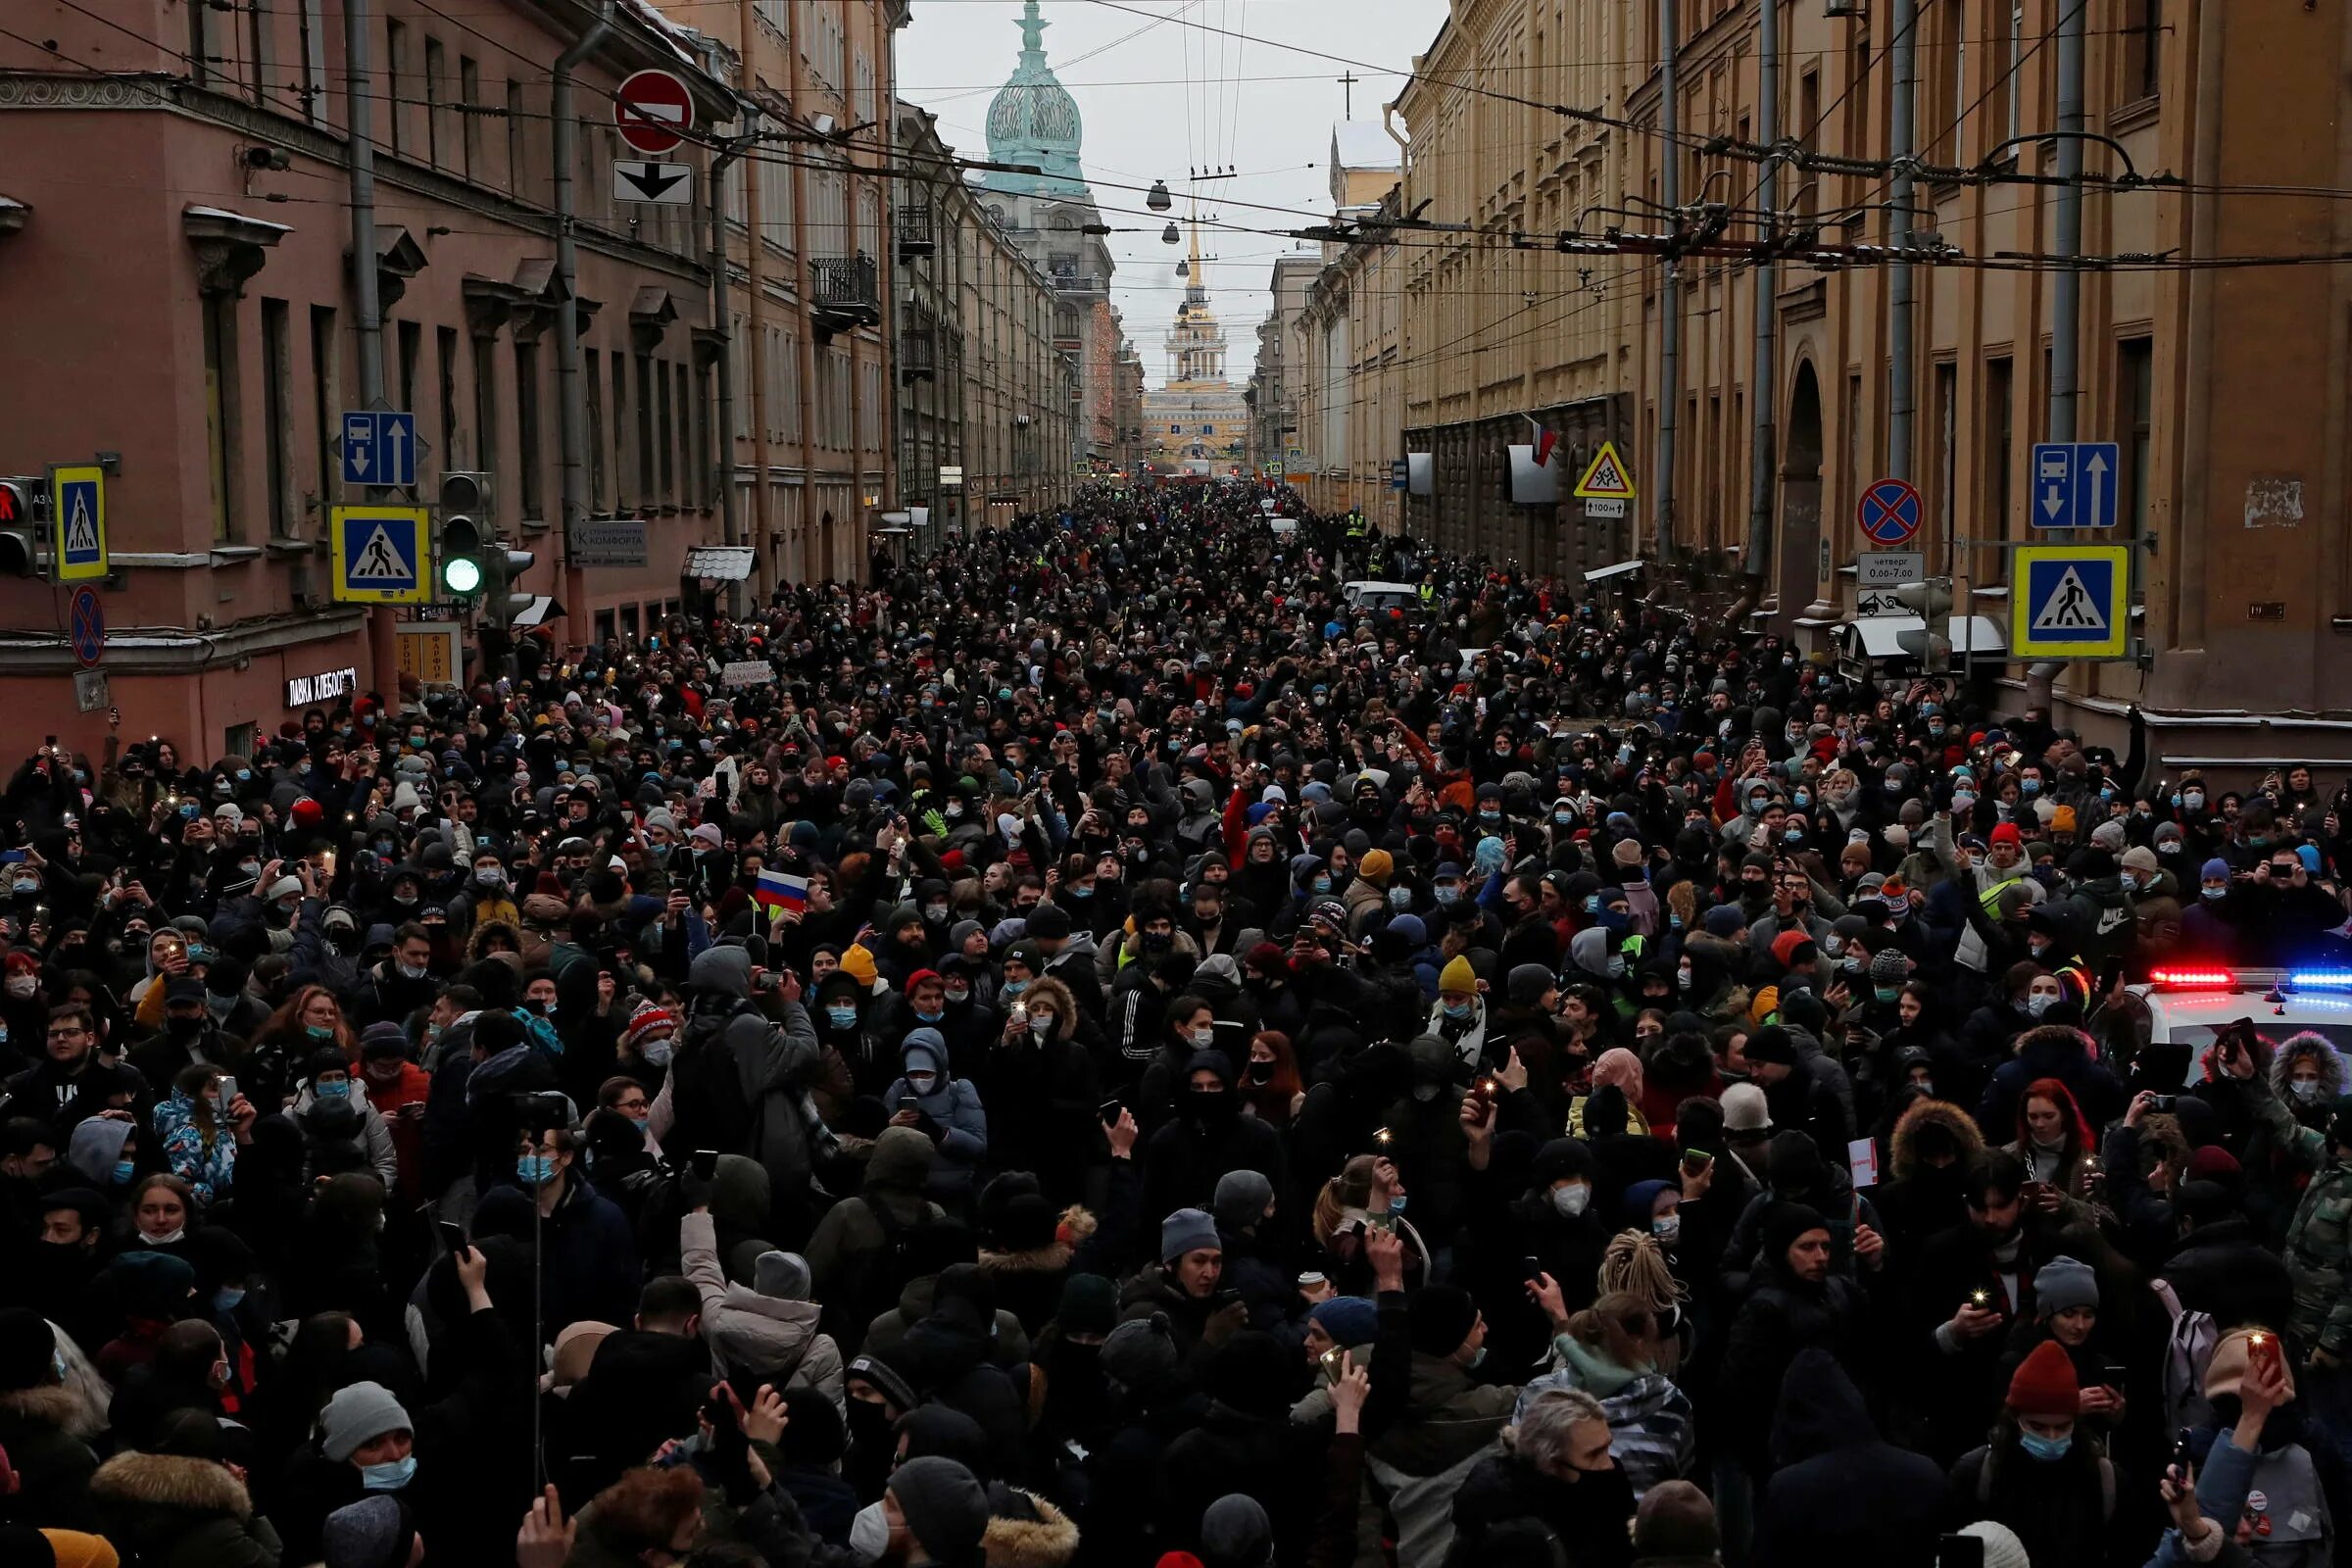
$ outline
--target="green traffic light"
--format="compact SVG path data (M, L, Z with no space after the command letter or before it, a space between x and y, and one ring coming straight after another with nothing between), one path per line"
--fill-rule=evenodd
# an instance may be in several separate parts
M444 561L441 574L444 587L456 594L471 594L480 587L482 576L480 564L472 559L459 557Z

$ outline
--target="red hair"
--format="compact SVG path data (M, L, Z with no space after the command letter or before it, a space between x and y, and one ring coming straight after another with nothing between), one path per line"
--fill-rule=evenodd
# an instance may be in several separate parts
M1264 1029L1252 1036L1251 1047L1263 1043L1273 1052L1274 1070L1270 1078L1261 1084L1248 1077L1248 1056L1246 1053L1237 1086L1245 1102L1253 1107L1260 1119L1277 1128L1286 1127L1290 1122L1293 1102L1303 1087L1299 1077L1292 1045L1286 1033Z
M2054 1077L2044 1077L2033 1081L2019 1100L2016 1117L2016 1140L2023 1148L2032 1146L2026 1107L2036 1097L2051 1101L2060 1110L2067 1127L2067 1137L2076 1152L2089 1152L2095 1149L2090 1128L2075 1097L2063 1081Z

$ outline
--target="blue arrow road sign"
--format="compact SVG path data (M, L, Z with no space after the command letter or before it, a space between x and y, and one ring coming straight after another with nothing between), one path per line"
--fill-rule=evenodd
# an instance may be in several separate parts
M2032 524L2046 529L2113 528L2117 523L2121 451L2117 443L2044 443L2033 448Z
M347 411L341 416L342 478L346 484L408 487L416 483L416 448L415 416L406 412Z

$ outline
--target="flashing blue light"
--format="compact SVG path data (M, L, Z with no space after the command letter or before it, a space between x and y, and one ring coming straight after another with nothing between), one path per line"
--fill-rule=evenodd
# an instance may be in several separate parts
M2320 970L2292 971L2288 977L2288 984L2296 989L2340 990L2352 990L2352 970L2331 969Z

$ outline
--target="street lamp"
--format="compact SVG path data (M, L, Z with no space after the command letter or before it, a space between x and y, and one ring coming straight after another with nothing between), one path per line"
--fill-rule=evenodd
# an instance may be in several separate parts
M1155 180L1148 195L1147 204L1151 210L1164 212L1170 210L1173 204L1172 198L1164 179Z
M1164 243L1172 245L1181 243L1181 236L1176 225L1171 220L1165 227L1161 236Z

